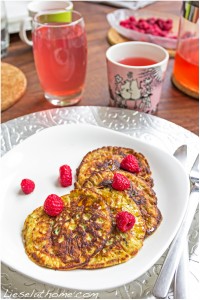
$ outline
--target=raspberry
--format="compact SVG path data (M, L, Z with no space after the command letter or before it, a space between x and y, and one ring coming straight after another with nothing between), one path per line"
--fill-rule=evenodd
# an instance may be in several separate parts
M130 230L134 225L136 220L135 219L134 215L133 215L130 213L126 211L120 211L122 212L118 212L116 216L116 225L118 229L122 232L126 232Z
M115 173L113 179L112 183L112 187L116 190L122 191L130 188L130 181L123 175L119 173Z
M32 180L28 179L23 179L21 182L21 188L25 195L26 194L31 194L29 193L33 192L34 188L35 188L35 184Z
M156 20L154 17L150 17L152 18L148 18L146 21L151 25L155 24Z
M139 173L140 169L138 161L134 155L130 154L128 155L121 161L120 168L121 168L130 172L135 173Z
M60 174L59 179L61 186L66 187L71 186L72 184L72 173L71 168L67 165L63 165L59 168L59 172Z
M129 18L130 22L135 22L136 20L134 16L130 16Z
M61 213L64 207L64 204L61 198L58 196L54 194L50 194L46 199L44 203L44 211L50 216L56 216Z

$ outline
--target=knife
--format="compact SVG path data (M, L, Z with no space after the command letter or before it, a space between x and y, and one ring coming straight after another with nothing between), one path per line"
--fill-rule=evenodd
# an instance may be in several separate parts
M192 184L191 191L187 208L186 212L180 227L173 241L170 246L169 250L162 268L155 284L152 292L155 297L160 298L164 298L166 297L176 269L179 263L185 241L197 207L198 203L198 197L199 191L198 184L198 171L199 159L199 155L198 155L191 170L190 179ZM195 172L197 175L193 176L191 174Z
M183 251L177 268L175 272L174 281L174 298L177 299L188 299L189 297L189 288L188 284L189 278L188 273L189 275L189 264L188 243L188 239L186 238ZM187 173L187 145L181 145L174 153L174 157L181 163L183 167L186 171Z
M188 286L189 278L189 261L188 244L188 240L186 240L184 245L184 249L182 254L180 260L178 267L175 272L174 281L174 299L189 299L189 284Z

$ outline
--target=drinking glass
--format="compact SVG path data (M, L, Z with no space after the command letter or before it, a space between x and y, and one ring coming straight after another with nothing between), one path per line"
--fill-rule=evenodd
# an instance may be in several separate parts
M156 113L160 99L163 83L168 63L169 55L167 51L162 47L155 44L143 42L130 41L130 42L119 43L109 48L106 53L108 81L110 96L110 105L116 107L132 109L147 113Z
M86 73L87 57L87 43L84 20L80 13L75 11L57 10L50 10L52 11L41 12L34 17L33 24L33 51L36 68L41 85L44 90L46 99L51 103L55 105L64 106L73 105L79 102L83 93Z
M195 98L199 98L199 1L183 1L182 11L182 15L180 19L179 30L179 35L177 48L175 58L172 80L175 86L187 94Z
M7 54L7 52L9 44L9 40L8 25L6 10L4 1L1 1L1 57L5 57Z
M32 28L32 23L34 16L40 12L50 10L60 9L69 10L71 11L73 8L73 3L70 1L61 0L57 1L45 1L34 1L36 0L29 2L27 6L28 14L25 18L21 20L20 24L20 28L19 35L22 41L26 43L27 45L32 46L33 46L32 40L30 40L27 34L27 30L28 32L30 28L30 24ZM29 27L26 25L30 23Z

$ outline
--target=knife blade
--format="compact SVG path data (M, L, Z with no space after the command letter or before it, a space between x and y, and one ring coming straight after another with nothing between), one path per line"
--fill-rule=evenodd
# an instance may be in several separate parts
M184 244L196 210L198 204L198 200L199 189L194 182L189 198L187 209L184 217L180 227L173 241L170 246L168 253L164 262L163 266L157 279L152 292L155 297L160 298L166 298L171 283L176 269L180 260L183 249ZM199 159L199 155L196 159L191 171L196 170L198 167Z

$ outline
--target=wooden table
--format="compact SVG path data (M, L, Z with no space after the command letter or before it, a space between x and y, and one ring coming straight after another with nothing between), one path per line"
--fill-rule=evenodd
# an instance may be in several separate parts
M74 2L74 8L82 13L85 19L88 42L88 64L86 85L83 97L78 106L109 106L109 95L107 81L105 53L109 46L107 39L107 34L109 25L106 19L106 14L116 9L115 7L109 6L104 3L80 2ZM17 34L13 34L11 39L8 56L2 60L18 67L24 72L27 78L28 82L27 90L24 96L14 105L1 114L1 118L2 122L27 114L56 107L46 101L39 83L34 63L32 48L23 43L19 38ZM173 68L174 59L170 59L160 101L159 107L156 115L167 120L175 123L198 135L198 118L199 120L198 109L199 105L198 101L184 94L175 88L171 82L171 76ZM179 1L167 2L168 1L161 2L157 1L147 8L149 9L170 13L180 14L181 2Z

